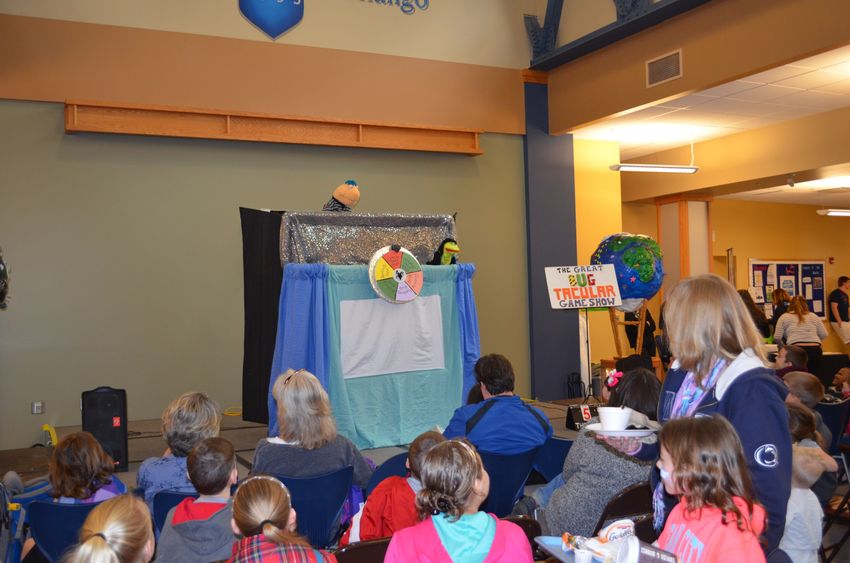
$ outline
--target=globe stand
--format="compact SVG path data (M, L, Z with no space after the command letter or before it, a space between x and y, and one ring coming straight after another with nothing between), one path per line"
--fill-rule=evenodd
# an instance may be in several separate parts
M643 342L647 308L647 300L644 300L639 310L639 321L633 321L621 320L615 308L609 308L608 311L614 338L617 355L617 359L625 357L619 331L619 326L633 326L637 325L637 340L635 350L639 355L643 349Z

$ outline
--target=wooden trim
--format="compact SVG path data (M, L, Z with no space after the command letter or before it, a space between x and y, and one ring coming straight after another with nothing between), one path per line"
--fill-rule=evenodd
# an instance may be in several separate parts
M656 197L653 201L658 205L663 205L668 203L693 201L706 202L708 203L714 201L714 196L709 194L696 194L680 193L678 194L673 194L665 196Z
M524 83L548 84L549 77L549 73L544 71L539 71L527 69L522 70L522 78Z
M690 275L689 229L688 218L688 201L678 201L679 221L679 242L680 264L680 280Z
M656 231L657 241L660 248L663 248L662 230L661 211L662 204L656 202ZM658 295L661 303L663 303L663 280L662 281L662 287L659 288Z
M708 231L707 242L708 249L709 273L713 272L712 271L713 261L713 256L714 235L712 229L712 202L708 201L706 207L707 227Z
M257 38L253 40L0 14L0 99L43 101L61 103L67 100L97 100L111 102L226 109L233 111L390 123L417 123L437 128L460 127L489 132L521 135L525 134L524 89L519 68L504 68L280 43ZM234 18L240 19L234 7Z
M440 128L409 124L335 120L219 110L136 104L123 104L67 100L65 104L65 133L85 132L110 133L284 143L442 152L472 155L483 154L479 141L481 131L461 128Z

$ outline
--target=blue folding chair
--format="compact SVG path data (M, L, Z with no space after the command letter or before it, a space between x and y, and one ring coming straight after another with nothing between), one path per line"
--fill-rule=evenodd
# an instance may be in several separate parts
M840 456L839 446L840 440L846 428L848 420L850 416L850 398L834 403L819 403L815 406L815 410L822 415L824 424L828 427L832 434L832 440L828 447L828 453L833 456Z
M67 550L78 543L79 532L87 516L98 503L84 504L67 504L45 501L35 501L29 504L29 518L31 535L40 551L52 562L59 561Z
M378 466L372 475L364 491L364 499L368 497L379 483L390 476L398 476L405 477L408 472L406 465L408 454L407 452L403 452L388 459Z
M305 478L271 474L286 485L291 495L292 505L296 510L298 531L309 540L314 547L323 548L330 546L335 539L338 531L340 514L353 483L353 467L348 466L334 472L314 477Z
M490 476L490 490L489 495L480 509L499 517L507 516L512 510L514 505L523 493L524 487L540 448L535 448L528 451L512 455L505 455L482 451L479 451L485 468Z
M165 523L168 514L171 509L187 498L197 498L200 496L196 493L185 493L167 490L156 493L153 500L153 515L157 536L159 535Z
M8 498L8 492L3 489L7 500L0 509L3 520L0 524L0 528L4 528L4 536L0 541L0 554L4 563L18 563L25 538L25 530L29 525L28 509L31 503L38 500L52 502L53 498L50 494L52 488L47 480L41 480L26 486L23 492Z
M551 436L540 449L537 457L534 462L534 469L540 473L547 483L563 472L564 462L573 443L572 440L563 439Z

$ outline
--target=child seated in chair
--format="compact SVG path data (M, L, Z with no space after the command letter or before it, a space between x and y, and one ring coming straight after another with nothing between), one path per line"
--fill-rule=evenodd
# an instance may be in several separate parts
M126 492L126 487L113 473L116 464L103 449L93 435L87 432L76 432L61 439L55 449L49 463L49 480L52 488L51 495L55 498L55 502L66 504L88 504L101 502ZM35 544L31 537L24 544L22 551L22 560L28 562L46 560L40 550L32 549Z
M751 478L741 442L733 426L720 415L699 417L686 417L669 420L659 434L661 456L657 462L664 489L670 494L679 497L679 502L672 510L657 541L659 547L674 554L682 561L719 562L723 561L756 563L766 561L759 539L766 525L766 510L755 501Z
M410 445L406 465L410 473L409 477L392 476L385 479L378 484L368 498L360 514L355 516L351 525L340 540L340 545L392 536L395 531L415 525L420 520L415 503L416 494L421 488L420 469L426 455L434 446L446 440L441 433L429 431L418 436Z
M837 479L838 463L826 451L826 445L821 435L817 432L814 411L802 405L788 404L787 408L789 415L789 429L791 433L793 445L812 449L823 460L824 468L821 475L810 488L819 501L821 506L825 506L832 497L837 485Z
M106 501L95 507L86 519L80 531L80 543L62 560L66 563L116 562L123 563L147 563L152 559L154 552L154 539L150 513L143 500L132 495L122 495Z
M165 562L196 561L217 561L226 559L231 555L234 538L231 531L230 521L232 516L231 486L237 483L238 476L233 445L226 439L215 437L206 439L194 447L187 458L188 477L201 497L185 499L168 513L159 539L157 561Z
M832 441L833 436L830 430L824 423L821 415L815 410L815 406L824 399L824 387L821 381L815 376L807 372L793 371L783 375L783 380L788 388L789 393L786 397L786 404L795 404L804 406L811 409L816 421L816 429L823 438L826 445L829 445Z
M470 444L462 439L454 439L436 445L427 453L420 469L422 488L416 495L416 506L423 520L414 526L396 532L393 536L384 559L385 563L406 563L414 561L446 562L455 561L482 561L486 563L529 563L533 561L530 545L523 531L516 525L478 510L489 493L489 477L478 454Z
M779 546L795 563L818 563L818 550L822 542L822 529L823 511L820 503L811 488L825 470L832 470L836 465L835 460L817 448L793 446L792 489L788 504L784 533Z
M336 556L325 551L312 548L306 539L296 532L296 511L291 505L291 497L288 490L283 483L272 476L253 476L241 483L234 496L233 505L232 531L242 538L233 545L232 557L229 561L233 563L258 563L265 562L284 563L289 562L336 563Z

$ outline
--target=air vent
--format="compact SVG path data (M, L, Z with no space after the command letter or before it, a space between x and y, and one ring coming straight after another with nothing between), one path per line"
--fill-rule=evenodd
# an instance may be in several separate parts
M647 76L647 88L656 86L675 79L681 78L682 74L681 53L681 49L660 57L646 62Z

